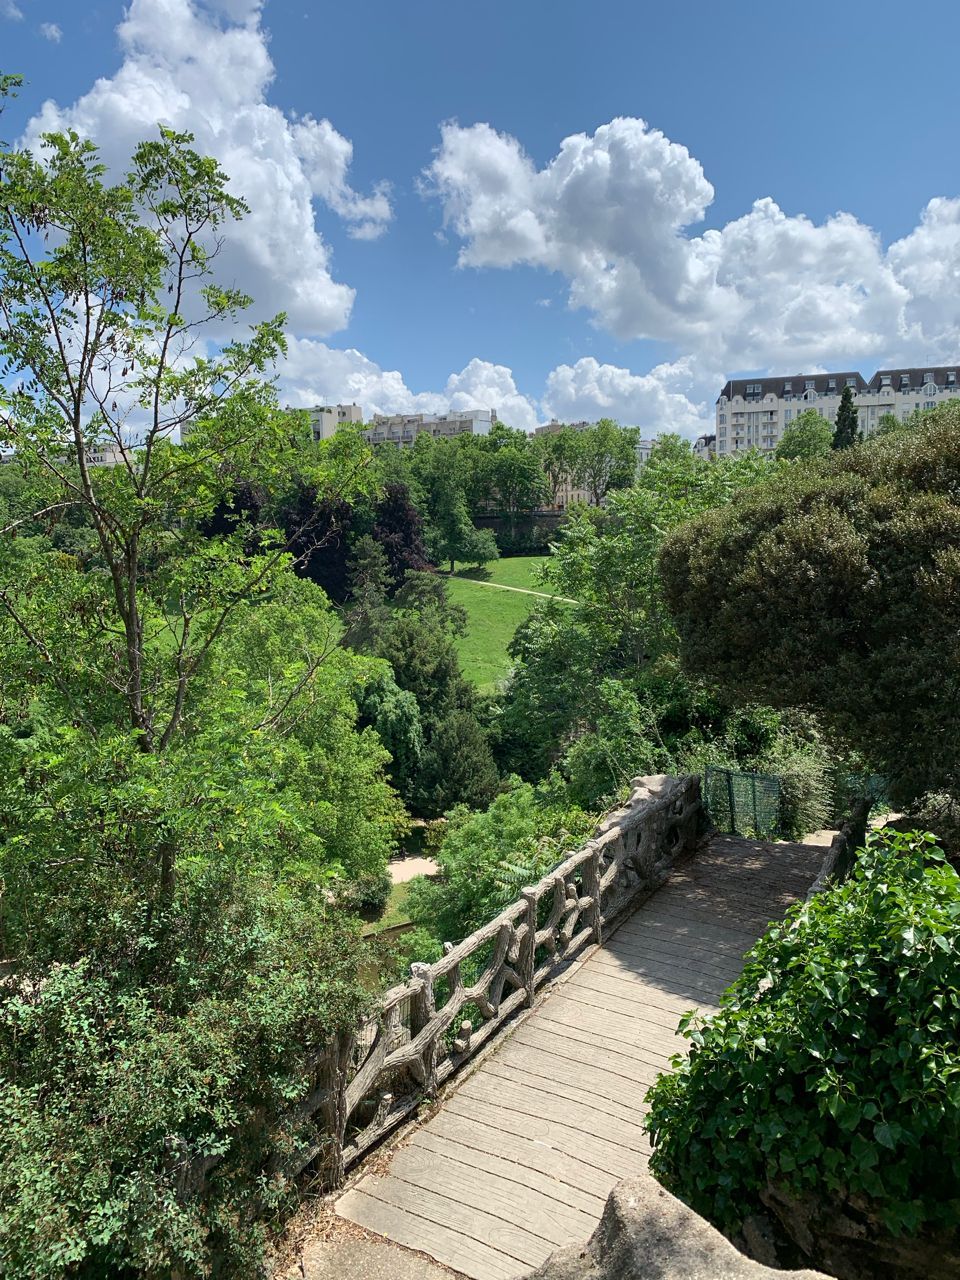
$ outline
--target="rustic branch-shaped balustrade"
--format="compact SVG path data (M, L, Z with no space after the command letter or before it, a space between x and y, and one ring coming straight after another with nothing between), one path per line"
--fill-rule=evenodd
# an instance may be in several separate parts
M313 1095L315 1140L302 1146L283 1166L288 1176L316 1162L327 1185L339 1185L346 1169L409 1115L485 1045L517 1011L534 1005L539 988L557 976L587 944L598 944L623 913L664 881L676 859L693 850L702 824L699 778L658 776L635 779L629 802L606 816L593 839L568 856L492 920L455 946L447 944L443 958L432 964L413 964L410 979L382 995L376 1014L352 1034L338 1037L319 1066Z

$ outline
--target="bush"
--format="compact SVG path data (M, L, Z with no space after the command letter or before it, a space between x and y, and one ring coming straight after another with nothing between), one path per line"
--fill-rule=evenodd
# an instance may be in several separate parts
M224 919L222 939L207 939L223 957L231 980L214 993L199 993L188 1008L166 1009L158 993L86 958L50 968L44 976L7 979L0 1004L0 1271L7 1280L56 1280L67 1275L99 1280L111 1275L260 1277L263 1244L280 1211L294 1199L292 1183L282 1172L284 1156L321 1136L311 1117L289 1118L296 1102L316 1087L315 1064L327 1035L354 1022L364 1005L356 970L364 952L354 931L269 891L249 898Z
M385 870L380 873L370 873L352 880L337 881L333 889L337 906L340 910L372 920L378 919L383 914L390 896L392 881L389 872Z
M815 1196L875 1217L891 1235L955 1229L960 1207L960 1014L960 881L930 836L893 834L872 838L851 880L795 908L756 945L740 978L724 996L720 1013L700 1026L689 1016L680 1025L692 1042L691 1054L651 1089L648 1126L655 1142L651 1170L668 1188L723 1229L733 1231L757 1206L758 1193L769 1183L790 1197Z
M536 787L513 778L511 788L496 797L485 812L472 813L462 806L452 811L438 854L440 877L436 880L418 878L412 882L408 905L412 920L440 941L458 942L520 896L522 887L534 883L560 860L567 850L577 848L592 831L596 820L562 798L559 787L548 782Z

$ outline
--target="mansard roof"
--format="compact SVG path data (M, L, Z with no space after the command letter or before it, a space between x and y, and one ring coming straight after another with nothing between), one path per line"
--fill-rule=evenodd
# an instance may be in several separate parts
M854 391L859 392L867 389L867 384L860 373L855 371L812 373L762 378L731 379L727 381L719 395L730 400L738 396L747 398L747 388L760 386L761 390L750 394L750 399L761 399L770 394L780 397L787 395L801 395L807 387L807 383L813 383L812 389L820 394L826 393L830 382L834 382L834 388L839 394L851 379Z
M908 379L907 386L911 389L919 390L930 380L927 375L932 374L934 383L940 388L948 384L947 374L952 374L953 378L949 381L949 385L957 385L957 379L960 372L960 360L952 366L935 367L931 366L904 369L880 370L874 375L869 384L870 391L878 391L883 384L882 379L890 378L889 384L893 390L900 390L904 377Z

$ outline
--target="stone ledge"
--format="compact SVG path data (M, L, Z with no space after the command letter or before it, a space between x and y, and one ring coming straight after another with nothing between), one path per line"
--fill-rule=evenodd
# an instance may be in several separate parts
M586 1246L568 1246L555 1252L544 1264L528 1275L527 1280L760 1280L789 1277L793 1280L830 1280L823 1273L810 1270L781 1271L744 1257L719 1231L665 1190L650 1176L619 1182L607 1200L601 1222Z

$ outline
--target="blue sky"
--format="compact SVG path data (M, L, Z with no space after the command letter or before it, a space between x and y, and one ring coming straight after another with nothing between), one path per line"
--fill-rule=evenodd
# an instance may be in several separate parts
M545 418L614 416L650 431L677 428L691 435L709 420L720 379L734 372L778 371L954 361L960 351L960 198L955 90L960 11L955 3L844 0L800 6L745 0L679 5L537 0L326 4L247 0L135 0L130 4L0 0L0 68L25 74L28 84L5 121L5 137L71 124L93 135L116 165L159 114L219 156L255 209L223 263L266 309L289 311L292 348L280 384L292 403L355 398L369 411L490 405L525 428Z

